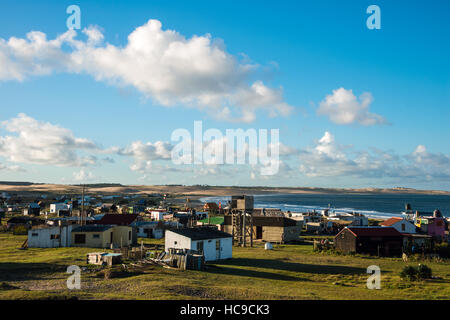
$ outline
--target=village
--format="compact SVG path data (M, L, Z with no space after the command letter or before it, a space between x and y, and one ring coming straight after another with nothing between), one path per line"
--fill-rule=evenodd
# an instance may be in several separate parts
M433 212L414 211L410 204L406 204L402 217L395 217L385 220L371 219L357 212L339 212L332 210L293 212L270 208L256 208L252 195L233 195L228 203L214 202L202 202L180 194L155 193L149 194L97 194L81 185L79 194L28 194L24 195L2 192L1 199L2 233L15 240L18 245L10 249L24 257L35 249L48 253L59 248L82 249L75 259L84 272L95 272L110 280L116 275L138 276L146 270L164 269L173 272L213 272L222 265L228 266L237 263L239 267L261 267L251 265L252 261L265 264L264 269L289 257L275 257L283 250L307 250L309 256L352 259L357 257L375 259L369 262L376 265L380 259L380 264L387 259L396 263L396 269L413 262L425 262L448 271L450 221L437 209ZM332 283L337 283L349 276L347 271L339 277L340 273L332 271ZM17 282L14 276L3 276L3 284L7 287ZM253 252L269 256L273 255L275 259L249 259ZM243 270L226 267L228 276L232 276L234 270L239 274ZM447 283L448 272L435 279ZM356 276L363 278L364 271L359 268ZM289 265L286 271L302 272ZM323 266L317 266L317 274L323 274ZM275 278L290 279L279 274ZM362 288L366 283L360 279ZM448 292L448 284L443 292ZM407 284L413 287L420 284ZM247 258L241 258L244 252Z

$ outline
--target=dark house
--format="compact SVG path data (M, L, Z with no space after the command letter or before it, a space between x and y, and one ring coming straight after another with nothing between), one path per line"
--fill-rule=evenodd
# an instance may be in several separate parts
M24 226L28 229L31 229L31 227L43 224L45 224L45 220L31 217L21 216L20 217L16 217L10 218L7 222L7 228L8 230L12 230L17 226Z
M394 228L390 227L346 227L337 234L334 239L334 245L337 251L338 250L345 253L360 253L383 256L400 256L402 253L403 238L401 233Z

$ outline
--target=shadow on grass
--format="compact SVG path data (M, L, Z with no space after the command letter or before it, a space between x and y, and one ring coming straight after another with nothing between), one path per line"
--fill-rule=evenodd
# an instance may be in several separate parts
M222 266L209 265L204 271L215 274L225 275L229 275L258 278L274 280L291 281L310 281L310 280L302 278L270 272L258 271L240 268L227 267L220 265Z
M57 272L65 272L68 266L64 266L47 263L27 263L5 262L0 262L0 281L15 281L34 280L38 280L44 278L44 277Z
M265 268L274 270L306 273L319 274L328 274L332 275L341 274L345 275L366 274L366 269L357 267L333 265L319 265L295 263L278 260L262 259L240 258L233 258L233 259L221 261L219 264L240 267L250 267Z

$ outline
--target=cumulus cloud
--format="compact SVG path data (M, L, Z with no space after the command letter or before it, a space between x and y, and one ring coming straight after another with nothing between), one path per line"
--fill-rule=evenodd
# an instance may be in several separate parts
M365 126L369 126L379 124L383 124L387 123L384 117L380 116L380 115L369 112L369 108L373 100L371 93L367 92L362 94L359 99L354 95L352 90L347 90L344 88L340 88L333 91L332 95L327 95L325 99L321 102L317 111L318 114L326 116L333 122L340 125L357 124Z
M0 136L0 156L1 156L12 162L64 166L82 166L96 163L96 157L92 155L81 156L78 152L79 150L94 151L100 149L95 143L87 139L75 137L71 131L65 128L46 122L38 121L22 113L15 118L1 122L1 126L7 131L15 135Z
M270 116L287 115L294 109L284 101L282 88L270 88L260 80L252 80L256 75L257 65L238 61L236 57L227 52L221 41L212 39L210 34L188 38L173 30L163 30L161 21L150 19L147 23L135 29L128 37L128 43L123 47L103 43L103 34L94 26L83 31L88 40L76 40L77 32L70 30L52 40L47 40L46 34L35 31L28 33L26 39L12 37L8 40L0 39L0 80L23 80L30 76L47 75L53 72L86 73L92 75L96 80L119 86L133 86L147 97L165 106L182 105L198 108L219 119L230 121L252 122L255 118L257 110L265 110Z
M171 151L173 147L169 142L158 141L154 143L150 142L144 143L140 141L137 141L126 147L118 149L117 154L124 156L129 156L133 158L135 162L131 165L130 169L134 171L143 172L149 172L153 170L152 161L157 160L167 160L171 159Z
M367 151L356 151L352 148L348 146L344 146L336 142L334 136L329 132L325 132L324 136L318 140L314 147L300 151L300 172L309 177L326 177L351 176L359 178L392 178L398 180L420 181L439 180L445 180L450 178L450 157L440 153L428 153L424 145L419 145L411 154L399 155L393 152L382 151L377 149L372 148Z
M83 182L92 181L96 178L92 172L81 169L80 171L74 172L73 173L73 179L78 182Z

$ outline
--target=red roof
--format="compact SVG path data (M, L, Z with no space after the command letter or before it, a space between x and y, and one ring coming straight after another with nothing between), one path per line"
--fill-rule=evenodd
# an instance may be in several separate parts
M138 215L136 214L105 214L97 223L97 224L106 225L120 225L124 226L125 225L129 225L134 221L135 221Z
M382 222L381 225L384 226L391 226L398 222L403 220L403 218L398 217L395 217L388 219Z
M389 227L349 227L348 230L358 237L365 237L369 236L376 237L389 237L396 236L401 237L401 233L396 230L395 228Z

